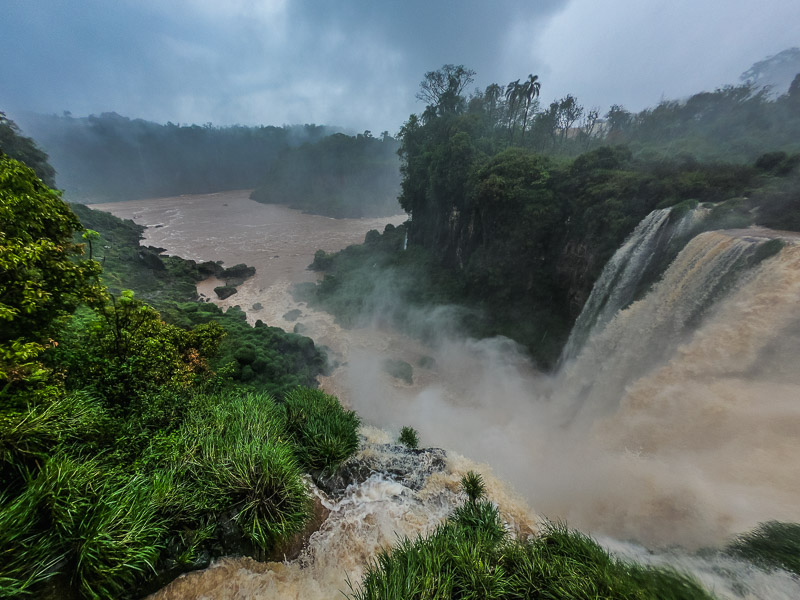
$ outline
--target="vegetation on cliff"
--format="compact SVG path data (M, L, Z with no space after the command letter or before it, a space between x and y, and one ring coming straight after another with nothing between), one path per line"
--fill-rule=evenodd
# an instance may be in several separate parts
M313 266L327 274L316 290L302 292L351 325L361 309L374 316L376 305L398 323L409 305L458 304L468 309L467 331L473 335L506 335L523 344L542 367L553 366L573 324L606 262L639 222L654 209L675 206L675 218L700 203L712 210L703 227L743 227L754 223L781 229L799 229L800 199L797 194L799 155L792 136L766 136L740 115L753 110L769 122L793 132L800 124L800 113L793 112L797 88L774 101L745 87L720 90L679 103L668 103L623 121L613 109L606 119L606 129L576 127L582 115L571 97L542 111L537 103L538 79L519 89L511 82L504 97L496 84L465 98L460 91L472 72L447 65L427 75L422 85L438 91L425 97L431 102L422 116L412 115L400 131L403 182L399 202L411 217L402 230L403 244L393 230L366 240L364 250L350 248L337 255L317 255ZM732 149L748 136L758 137L746 156ZM695 140L696 155L674 150ZM729 131L722 125L728 118L744 124ZM700 119L695 112L702 96L705 111ZM381 305L389 297L403 301Z
M133 119L113 113L76 117L66 113L62 115L23 114L18 118L26 133L34 138L49 156L58 173L58 185L66 191L66 198L73 202L112 201L253 188L261 181L265 169L287 148L320 139L337 129L314 125L246 127L238 125L225 127L169 123L163 125L142 119Z

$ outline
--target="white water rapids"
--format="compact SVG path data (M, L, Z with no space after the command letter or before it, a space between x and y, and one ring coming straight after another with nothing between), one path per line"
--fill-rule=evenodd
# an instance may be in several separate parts
M555 377L538 373L508 339L474 341L445 335L432 347L378 327L342 331L330 316L294 302L288 290L294 282L314 279L305 269L319 247L329 252L362 240L368 228L382 229L388 219L336 221L251 202L243 192L103 205L103 209L149 226L144 243L166 248L168 253L199 260L224 260L226 267L242 261L257 267L257 274L220 306L240 304L250 317L291 330L295 322L283 316L297 308L307 335L328 346L343 365L321 384L357 410L367 422L395 433L404 424L419 429L422 445L444 447L490 464L500 478L510 481L538 512L600 537L617 552L694 571L721 598L800 598L798 582L783 574L768 575L738 563L723 564L681 553L646 553L638 546L615 541L632 539L655 548L678 544L689 549L720 544L766 520L800 521L800 375L796 358L800 353L800 248L790 236L783 251L732 281L725 273L773 233L761 231L715 232L699 235L681 252L651 291L623 311L603 316L582 347ZM224 559L205 571L184 576L154 596L158 598L322 598L347 589L346 576L356 582L366 559L398 536L429 532L459 500L454 492L459 473L476 467L452 452L446 469L417 492L376 476L331 504L331 516L298 562L264 565L245 559ZM488 493L521 532L536 529L536 517L495 478ZM379 366L385 356L414 364L413 386L389 377ZM420 318L435 324L438 315L425 314ZM261 311L250 310L255 301L264 305ZM369 428L372 439L386 435ZM436 361L417 366L426 355ZM646 259L646 244L636 250Z

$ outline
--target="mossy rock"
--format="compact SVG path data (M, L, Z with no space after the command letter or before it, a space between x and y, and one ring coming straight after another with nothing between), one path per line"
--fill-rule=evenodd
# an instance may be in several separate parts
M226 286L219 286L214 288L214 291L220 299L225 299L237 293L236 287L234 286L224 285Z
M413 369L411 365L405 361L392 359L385 359L383 362L382 367L384 371L393 377L401 380L410 385L413 385Z

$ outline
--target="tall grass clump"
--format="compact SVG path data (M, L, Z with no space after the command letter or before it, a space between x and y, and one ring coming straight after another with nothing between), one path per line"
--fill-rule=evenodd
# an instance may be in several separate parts
M771 521L759 525L756 529L740 536L726 549L729 553L747 560L765 568L781 568L800 576L800 524Z
M286 428L296 446L297 455L303 467L312 471L331 473L357 451L359 443L357 431L361 421L354 411L345 410L336 397L326 394L320 390L298 387L286 394L282 407L285 415Z
M261 551L268 551L275 544L301 531L310 516L310 497L292 447L288 442L284 427L283 414L269 394L227 394L205 397L185 426L182 436L185 445L184 458L192 479L187 484L200 491L195 497L201 508L212 509L234 506L235 520L244 535Z
M38 592L40 583L57 576L61 592L83 598L113 598L127 596L131 587L154 573L154 565L163 547L165 523L157 514L151 502L151 482L143 477L128 477L113 471L96 459L82 461L61 455L49 459L20 496L2 506L0 513L0 597L20 597Z
M538 537L528 540L516 540L505 530L496 507L484 499L469 500L427 538L404 539L392 550L381 552L369 566L360 586L351 592L351 600L472 599L532 599L565 600L586 599L687 600L711 600L711 596L689 577L671 570L646 567L614 558L589 537L556 524L546 525Z
M79 392L67 395L61 394L47 400L18 411L4 411L0 413L0 482L4 489L9 489L9 479L22 477L43 460L57 445L78 442L88 445L94 440L105 436L110 428L109 418L99 401L85 393Z

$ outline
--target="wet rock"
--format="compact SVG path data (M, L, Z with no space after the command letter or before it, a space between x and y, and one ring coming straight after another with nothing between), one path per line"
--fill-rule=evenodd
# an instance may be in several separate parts
M214 291L220 299L225 299L233 295L233 294L237 293L237 289L233 286L226 285L224 286L219 286L214 288Z
M319 473L314 476L314 480L321 489L332 496L339 495L350 485L363 483L372 475L378 473L416 491L422 488L431 474L445 469L446 452L440 448L413 449L397 444L367 444L359 454L345 462L334 475L329 476Z
M156 271L163 271L167 269L160 257L155 253L146 248L139 250L138 255L139 259L143 262L146 267Z
M288 321L294 321L302 315L302 311L298 309L293 309L284 314L283 318Z

